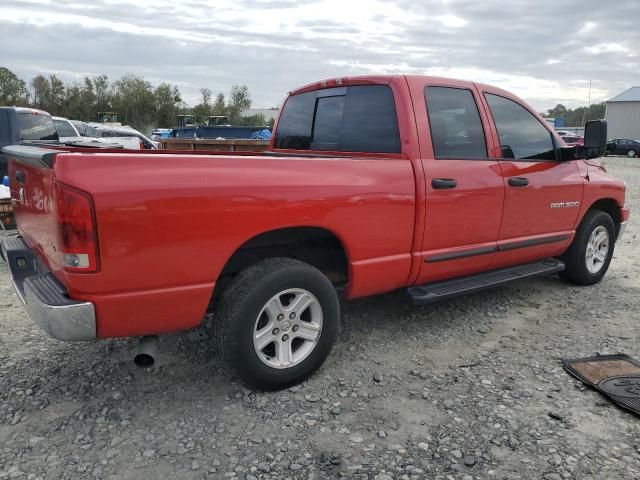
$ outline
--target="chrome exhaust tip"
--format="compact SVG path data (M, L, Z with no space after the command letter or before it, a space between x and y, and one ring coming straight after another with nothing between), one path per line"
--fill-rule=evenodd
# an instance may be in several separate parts
M141 338L136 355L134 357L134 361L135 365L141 368L148 368L154 365L157 354L159 341L157 336L145 336Z

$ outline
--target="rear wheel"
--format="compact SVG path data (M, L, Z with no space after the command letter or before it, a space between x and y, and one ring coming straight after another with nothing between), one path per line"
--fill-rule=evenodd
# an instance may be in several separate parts
M566 281L579 285L591 285L600 281L607 271L613 254L615 239L615 225L610 215L600 210L592 210L587 212L577 231L574 239L569 248L561 258L565 262L566 269L559 275Z
M635 150L631 149L627 151L627 156L630 158L632 158L636 156L637 154Z
M340 312L337 294L329 279L315 267L296 260L285 258L272 258L260 262L239 273L223 293L218 306L215 319L216 339L226 361L248 385L265 390L275 390L296 384L304 380L320 367L330 352L336 338Z

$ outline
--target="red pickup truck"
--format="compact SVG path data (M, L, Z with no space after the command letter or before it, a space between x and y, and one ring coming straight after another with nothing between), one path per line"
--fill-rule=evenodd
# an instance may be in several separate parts
M9 264L14 284L29 313L49 335L62 340L92 340L97 338L141 336L149 349L154 335L195 328L211 311L222 355L246 383L262 389L277 389L302 381L323 363L336 339L340 313L338 290L348 299L404 288L409 302L422 304L536 275L555 273L570 282L586 286L598 282L608 269L616 239L621 235L628 217L624 182L609 175L596 159L606 150L606 122L588 122L583 146L568 147L533 109L504 90L476 83L431 77L395 75L339 78L307 85L291 92L282 108L269 151L261 154L150 151L132 153L18 146L5 147L19 234L2 241L2 254Z

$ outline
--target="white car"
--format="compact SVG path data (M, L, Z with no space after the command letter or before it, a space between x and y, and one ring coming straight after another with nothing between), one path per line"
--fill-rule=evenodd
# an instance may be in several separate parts
M135 150L141 149L140 142L133 138L128 136L103 138L98 136L88 135L81 135L75 125L69 120L63 117L56 117L52 117L61 143L81 143L83 144L98 143L104 146L113 146L113 148L121 148Z
M139 144L139 149L157 149L159 144L133 128L129 126L119 126L108 124L91 122L88 123L85 131L85 135L104 139L117 139L118 141L122 141L122 139L129 139L129 141L137 141Z

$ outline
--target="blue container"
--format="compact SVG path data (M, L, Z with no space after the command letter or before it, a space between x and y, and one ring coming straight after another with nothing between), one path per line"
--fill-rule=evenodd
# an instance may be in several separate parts
M2 182L4 186L9 187L9 177L6 175L5 175Z

